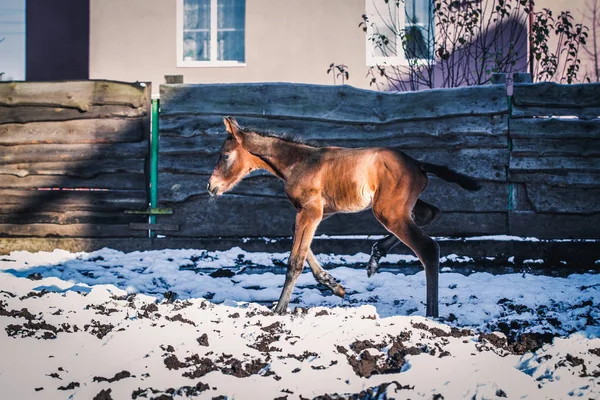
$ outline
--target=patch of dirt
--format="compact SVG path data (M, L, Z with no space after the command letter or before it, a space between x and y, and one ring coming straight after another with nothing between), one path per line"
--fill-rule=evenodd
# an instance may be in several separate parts
M278 352L282 350L281 349L270 345L275 342L280 340L281 336L285 334L291 334L291 331L287 330L283 330L280 322L276 322L272 324L265 327L259 328L267 334L262 334L257 337L255 343L251 345L249 343L247 346L255 349L261 352L265 353L274 352Z
M91 309L96 310L96 314L109 316L113 313L118 312L118 309L114 308L108 308L104 305L99 305L89 304L83 309Z
M169 388L165 390L159 390L152 388L138 389L132 392L131 398L135 400L139 398L149 398L150 395L155 395L161 393L163 393L157 397L152 397L152 399L156 399L161 398L160 396L168 396L165 398L172 399L173 396L188 397L197 396L201 393L205 391L210 389L209 385L201 382L199 382L193 386L183 386L177 389L173 388Z
M472 330L466 329L459 329L452 326L449 333L442 329L435 327L431 327L421 322L416 323L411 323L413 328L427 331L427 332L431 333L432 337L440 337L438 338L446 337L450 337L457 338L469 336L473 334Z
M110 388L105 390L104 389L99 392L96 396L94 396L93 400L113 400L113 399L110 394L113 391Z
M316 359L319 355L317 353L313 352L305 351L304 353L300 355L290 354L288 352L287 356L278 356L278 359L294 358L295 359L301 362L302 362L311 357L315 357Z
M33 291L28 293L27 295L23 296L20 297L19 300L22 300L34 297L42 297L50 292L44 289L42 291L36 292Z
M91 324L84 325L84 331L88 332L95 336L99 339L103 338L114 329L114 325L110 324L103 324L95 320L91 320Z
M414 390L414 386L407 385L403 385L396 381L394 381L387 383L382 383L381 385L370 388L354 394L346 394L340 395L336 393L332 395L328 394L318 396L313 398L312 400L386 400L391 400L395 397L388 397L387 392L391 391L393 394L403 390ZM306 399L301 396L300 399Z
M405 357L408 355L417 355L422 353L422 350L413 346L407 347L404 345L402 336L391 337L390 343L385 343L375 344L371 341L367 340L357 341L349 345L354 354L350 354L346 350L345 354L348 362L358 376L368 378L372 375L381 374L398 373L406 362ZM379 351L390 345L391 344L386 356L382 354L378 355L372 355L369 349L375 349ZM340 348L342 346L337 346L338 352L343 353Z
M67 390L71 390L75 388L80 386L81 385L77 382L72 382L65 386L61 386L56 390L61 390L65 391Z
M34 315L29 312L27 308L23 308L19 311L15 310L7 310L6 307L6 303L2 301L0 301L0 316L3 316L15 318L23 318L29 321L36 319Z
M253 359L249 362L244 362L235 358L230 355L223 354L214 361L207 357L200 357L197 353L185 358L184 362L180 361L175 354L169 354L164 358L164 363L167 368L176 370L183 369L187 369L187 371L183 372L182 376L192 379L200 378L213 371L219 371L224 374L242 378L257 374L267 366L268 364L260 359Z
M95 376L93 379L93 382L107 382L111 383L127 378L132 377L131 373L125 370L122 371L116 374L111 378L107 378Z
M177 321L188 324L195 326L197 325L192 321L183 317L181 314L176 314L176 315L172 317L166 316L165 317L167 320L172 322Z
M209 345L208 337L206 333L205 333L196 339L199 345L202 346L208 347Z
M528 352L534 352L543 346L544 344L551 343L555 335L547 333L526 333L521 335L515 340L492 333L484 333L479 335L479 342L476 346L478 351L496 350L499 349L504 351L494 351L501 356L505 356L509 354L522 355ZM488 347L489 343L492 347Z
M55 326L47 323L44 321L31 321L23 324L24 325L14 324L9 324L5 329L9 337L15 337L19 336L22 338L35 336L39 339L55 339L58 333L64 331ZM36 335L39 331L42 335Z

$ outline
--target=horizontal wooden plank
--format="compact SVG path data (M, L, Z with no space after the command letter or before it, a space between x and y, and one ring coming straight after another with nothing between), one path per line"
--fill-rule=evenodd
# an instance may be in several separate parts
M513 235L543 238L555 238L565 239L588 238L600 238L600 214L585 215L567 214L557 214L553 213L547 214L531 212L511 212L509 215L509 234Z
M515 83L513 89L513 101L515 106L542 106L546 107L550 106L571 108L600 107L600 83L572 84L567 85L550 82L540 82L542 83L526 84Z
M34 144L45 143L107 143L136 142L145 140L143 124L148 120L143 118L126 119L90 119L54 122L36 122L21 124L6 124L0 125L0 145Z
M79 144L43 144L21 145L10 146L0 145L0 164L10 164L34 162L69 161L86 161L95 160L95 162L106 162L102 160L134 158L145 158L148 152L148 142L138 142L136 143L102 144L91 143Z
M247 196L223 196L217 199L209 199L208 195L202 195L190 199L183 203L164 203L169 207L173 207L175 213L171 216L157 216L157 223L176 224L180 226L180 231L169 233L169 236L208 237L223 236L287 236L291 234L291 229L295 216L295 210L287 199L277 198L254 198Z
M72 108L82 112L88 111L92 105L117 105L138 108L143 106L149 97L150 89L149 84L138 82L134 83L100 80L86 80L84 81L35 82L23 82L17 81L0 83L0 105L9 106L38 106Z
M404 149L415 149L432 148L452 150L457 150L471 148L507 148L507 137L495 136L466 136L459 134L447 135L442 138L427 136L401 136L389 132L383 135L373 135L365 134L360 136L335 138L331 136L323 137L319 139L312 139L312 135L297 137L309 143L324 146L333 146L350 148L371 147L384 147ZM183 137L161 136L160 143L160 154L184 154L193 151L199 153L213 153L219 151L226 137L225 132L221 136L195 137Z
M381 124L347 123L315 121L296 119L241 118L237 121L251 130L280 134L286 133L310 142L315 142L321 145L332 145L345 147L387 146L410 147L433 147L437 146L456 147L505 147L508 128L507 115L494 115L492 116L464 116ZM170 150L169 146L177 146L179 142L202 148L212 151L219 149L227 134L224 128L222 116L206 115L179 115L169 116L161 115L161 147L163 151L176 151L176 147Z
M159 172L159 202L182 202L194 196L203 195L207 194L207 185L210 175L206 174L202 175L194 174L183 174ZM254 171L246 177L228 193L250 196L275 197L285 198L284 185L283 181L271 175L265 171Z
M537 156L541 157L550 156L567 156L590 157L600 157L600 140L590 139L572 139L568 138L558 139L547 139L539 137L537 138L515 138L511 140L513 145L511 153L512 157L521 156Z
M571 172L575 172L595 174L600 171L600 163L596 157L584 157L550 156L545 157L527 156L519 156L513 155L510 159L509 169L510 173L536 173L555 174L565 176Z
M124 238L131 237L143 237L147 236L147 232L143 231L130 230L128 225L112 225L90 224L75 224L69 225L47 224L0 224L0 237L52 237L56 238L65 237L85 238L104 237L120 237Z
M534 183L542 183L551 184L559 186L561 185L565 186L574 184L583 185L600 185L600 170L580 171L548 171L548 172L537 170L511 170L509 173L509 181L513 182Z
M142 173L114 173L110 174L101 174L90 179L67 176L51 175L29 175L25 177L20 177L12 175L6 175L0 174L0 188L86 188L103 189L126 190L146 190L146 176Z
M53 211L59 212L72 211L109 211L118 212L130 209L147 207L146 191L85 191L35 190L0 189L0 213L30 212Z
M168 235L182 237L203 237L290 236L295 215L295 211L287 199L279 198L254 198L250 196L228 195L214 200L204 196L197 196L183 203L168 204L176 211L172 216L158 217L158 223L180 224L180 230ZM486 213L444 213L441 219L430 230L436 234L442 235L506 233L506 213ZM318 232L329 234L382 234L386 232L373 216L371 210L354 214L337 214L323 222Z
M526 184L526 193L522 193L530 204L533 211L544 213L567 213L590 214L600 213L600 181L597 186L587 187L579 187L572 185L561 187L554 185L530 183Z
M507 230L507 223L506 213L452 212L443 212L439 220L427 227L425 230L428 234L438 236L447 236L460 237L478 235L485 235L506 234ZM375 218L371 211L365 211L355 214L337 214L326 220L319 227L317 234L340 235L351 235L370 234L377 235L389 233L383 227Z
M553 106L546 107L538 106L527 106L513 105L511 117L513 119L539 117L561 117L578 118L582 120L592 120L597 119L600 115L600 107L573 107L573 108Z
M102 174L123 173L144 173L144 165L146 160L143 158L128 158L124 159L116 159L104 160L98 163L98 160L78 161L35 162L28 163L6 164L0 164L0 175L10 175L18 177L25 177L35 175L41 175L64 176L90 179L98 176Z
M360 122L367 124L378 124L417 119L434 118L443 116L507 114L508 110L504 85L492 85L445 89L438 89L399 93L381 92L359 89L346 85L338 86L280 83L247 83L242 84L164 85L160 85L161 101L161 114L166 115L183 114L204 115L208 114L256 117L272 117L277 119L294 118L320 121Z
M119 225L147 222L147 217L138 215L127 215L122 212L83 211L77 210L61 212L30 210L32 211L16 212L5 214L0 213L0 224L57 224L61 225L82 224Z
M0 106L0 124L8 124L47 121L63 121L87 119L110 118L139 118L149 115L148 107L133 108L125 106L106 105L104 106L91 106L88 111L82 112L76 109L43 107L39 106L23 107Z
M600 139L600 119L588 120L557 118L524 118L520 119L510 119L510 138L517 138L546 139L558 139L562 140L581 139Z
M481 180L498 181L506 181L506 169L509 159L508 148L504 149L462 149L458 150L438 149L409 149L405 152L416 159L440 165L445 165L457 171ZM208 154L200 154L196 151L190 149L184 153L178 154L160 154L159 168L161 172L210 175L217 163L218 153Z
M174 224L166 224L162 223L160 224L138 223L130 223L129 228L133 230L148 230L168 232L173 232L179 230L179 226Z
M455 184L447 182L432 176L427 189L420 197L445 211L481 211L492 212L503 211L507 210L508 188L508 183L498 182L482 182L482 189L475 192L465 190ZM210 176L206 175L160 173L159 178L159 202L182 202L196 196L202 196L206 194L206 185ZM249 176L245 178L227 194L262 197L278 197L286 200L283 181L265 172L261 174L254 172Z

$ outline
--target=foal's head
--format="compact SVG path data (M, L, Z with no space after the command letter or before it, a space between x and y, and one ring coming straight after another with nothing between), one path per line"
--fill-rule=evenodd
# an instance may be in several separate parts
M224 122L228 135L222 146L218 161L214 170L209 180L207 190L211 196L218 196L230 190L245 176L253 170L258 168L257 163L257 158L248 152L243 146L244 138L244 133L240 128L235 119L231 117L225 117Z

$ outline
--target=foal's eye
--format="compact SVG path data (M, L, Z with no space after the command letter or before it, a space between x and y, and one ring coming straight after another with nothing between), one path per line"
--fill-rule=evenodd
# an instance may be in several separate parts
M227 154L222 154L222 156L221 156L223 160L227 161L228 160L230 156Z

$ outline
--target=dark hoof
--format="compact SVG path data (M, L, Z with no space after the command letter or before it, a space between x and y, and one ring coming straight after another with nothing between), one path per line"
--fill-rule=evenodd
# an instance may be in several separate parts
M273 310L272 309L273 313L280 315L283 315L287 313L287 306L285 307L280 307L279 304L278 305L277 304Z
M334 294L339 297L343 299L345 296L345 290L341 285L337 285L333 291Z
M377 272L379 268L379 264L377 260L376 260L372 257L369 261L367 265L367 271L368 277L374 276L373 275Z

